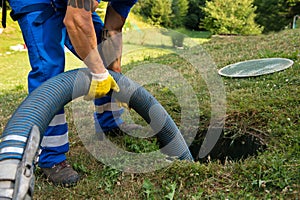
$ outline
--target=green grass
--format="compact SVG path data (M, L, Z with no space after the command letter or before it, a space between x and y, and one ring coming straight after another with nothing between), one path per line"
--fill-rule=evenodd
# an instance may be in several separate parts
M178 28L180 29L176 29L174 30L185 35L197 42L199 43L203 43L209 41L210 37L211 37L211 33L207 31L191 31L184 28Z
M272 57L282 57L292 59L295 63L291 68L274 74L251 78L238 79L230 78L222 78L226 89L227 107L227 115L225 125L225 134L231 132L239 134L253 134L258 136L267 143L267 148L256 156L237 161L229 160L222 164L217 160L211 160L206 163L177 161L168 167L153 172L142 174L134 174L116 170L98 161L86 150L79 137L72 116L72 110L70 105L66 106L70 128L70 151L67 156L74 168L81 174L82 178L77 186L70 188L57 187L47 181L41 174L39 168L36 172L35 199L299 199L300 161L299 107L300 85L300 34L299 30L289 30L267 35L245 37L213 37L202 46L213 59L219 68L232 63L249 59ZM11 115L18 106L27 95L26 77L30 68L27 57L26 52L14 52L6 55L10 45L14 45L22 42L21 36L16 24L9 21L8 28L0 37L1 41L6 41L0 43L0 132L2 132ZM122 60L125 73L136 66L149 63L157 63L169 66L179 71L197 92L199 103L201 120L199 129L205 130L209 124L210 110L210 102L209 93L202 78L196 74L191 66L174 54L153 48L139 51L136 56L130 54ZM180 125L180 107L176 98L168 88L159 84L150 84L145 87L157 98L170 114L177 124ZM157 149L155 140L134 139L128 136L119 136L111 140L119 146L132 152L147 152ZM67 53L67 69L81 67L81 62ZM133 113L133 120L142 123L140 118Z

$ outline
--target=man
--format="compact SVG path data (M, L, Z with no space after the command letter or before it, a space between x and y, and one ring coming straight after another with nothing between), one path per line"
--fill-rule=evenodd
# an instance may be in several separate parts
M64 46L66 46L86 64L90 70L92 75L92 79L89 92L85 97L86 101L96 98L95 102L96 108L95 121L98 122L104 132L120 127L126 129L125 125L120 117L123 110L114 103L109 96L105 96L111 89L118 91L118 86L114 80L109 74L106 67L121 73L120 63L121 53L121 40L120 33L131 8L136 2L136 0L111 0L108 5L104 23L94 11L100 1L88 0L9 0L12 10L11 15L13 19L18 20L28 51L30 63L32 68L28 76L28 89L30 93L45 81L54 76L64 71L65 57ZM69 151L68 134L68 128L63 109L52 120L45 134L41 144L41 153L39 157L39 165L49 180L56 184L67 185L75 184L79 180L79 176L67 162L65 153ZM117 53L116 58L111 61L108 59L104 59L106 48L112 48L113 45L113 52ZM114 37L116 38L102 46L102 58L98 51L97 44ZM135 128L135 124L132 127L128 126L127 128Z

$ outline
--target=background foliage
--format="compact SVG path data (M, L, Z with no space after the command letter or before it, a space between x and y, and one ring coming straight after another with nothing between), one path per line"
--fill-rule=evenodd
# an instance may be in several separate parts
M234 1L230 4L233 9L231 10L225 7L225 9L218 3L213 3L215 7L206 8L206 4L212 4L209 2L216 2L216 0L143 0L138 2L133 9L133 12L144 17L150 25L162 26L169 28L181 28L183 27L188 29L197 31L202 30L209 30L213 27L219 27L220 23L229 24L227 23L235 24L237 19L233 17L207 20L211 15L210 13L206 13L202 8L211 9L215 10L220 9L220 13L226 13L230 16L236 16L236 8L242 5L243 1L240 0ZM294 15L300 15L300 0L253 0L252 2L254 7L256 7L255 12L255 23L261 27L264 34L265 33L275 31L275 32L292 27L292 23ZM235 27L237 34L250 34L259 32L255 26L254 22L249 22L253 19L248 18L249 21L245 22L244 26L250 26L243 29ZM105 4L101 3L101 5L104 10ZM250 13L244 13L243 15L245 16ZM237 26L241 27L240 22ZM249 11L248 7L245 11ZM226 3L229 0L225 0Z
M238 34L244 35L255 34L262 32L266 33L272 31L279 31L291 27L291 24L295 15L300 14L300 0L270 0L266 1L262 0L248 0L244 1L240 0L235 1L231 0L226 0L222 1L218 0L169 0L165 1L161 0L144 0L138 2L134 9L134 12L146 18L150 24L171 28L185 27L191 30L211 30L215 33Z
M267 0L269 1L261 0L255 0L253 5L256 5L257 9L256 11L257 15L256 22L264 27L264 32L277 31L283 30L286 27L291 27L292 20L293 18L296 14L300 14L300 1L298 0Z
M204 6L203 9L205 13L205 17L203 21L205 29L215 34L239 34L246 35L257 34L261 33L261 28L256 24L254 20L256 15L255 14L256 7L253 7L253 0L214 0L206 2L205 8Z
M189 0L189 3L188 14L187 14L184 26L189 29L193 30L197 30L201 29L201 19L204 19L205 15L202 9L199 9L205 5L205 0Z

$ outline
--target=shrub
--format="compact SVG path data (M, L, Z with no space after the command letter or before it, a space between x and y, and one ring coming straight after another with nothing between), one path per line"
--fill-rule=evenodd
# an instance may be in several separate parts
M262 28L258 26L255 22L255 13L256 7L253 6L253 0L214 0L210 1L206 1L206 5L203 9L206 15L203 21L204 28L208 30L214 34L229 34L248 35L259 34L262 32Z
M153 25L171 26L170 25L171 21L172 7L172 0L142 0L144 1L139 1L134 7L133 12L134 12L143 16L147 18L148 22Z

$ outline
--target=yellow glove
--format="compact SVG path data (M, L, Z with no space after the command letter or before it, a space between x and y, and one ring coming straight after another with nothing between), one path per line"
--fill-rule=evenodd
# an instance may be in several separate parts
M90 86L89 92L88 93L84 98L84 100L92 100L96 98L99 98L104 96L112 89L117 92L120 90L116 82L106 69L106 72L101 74L96 74L91 72L92 76L92 80Z

